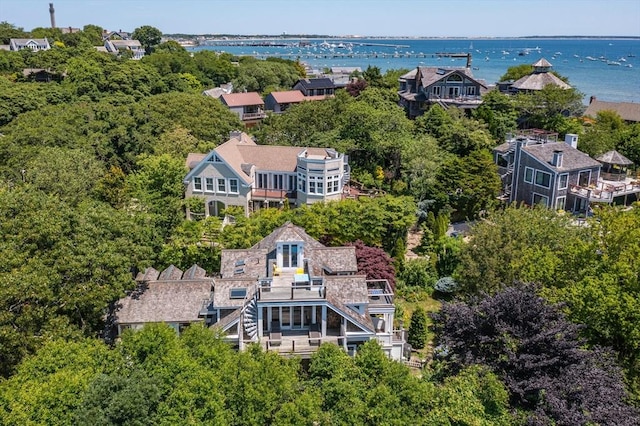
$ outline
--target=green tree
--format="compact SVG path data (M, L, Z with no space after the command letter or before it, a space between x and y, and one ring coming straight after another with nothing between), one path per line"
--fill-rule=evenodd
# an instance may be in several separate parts
M483 102L477 109L473 110L473 117L486 123L491 134L494 140L499 141L504 141L508 133L516 130L517 126L517 121L518 115L514 106L513 101L510 95L503 94L496 90L492 90L483 96Z
M3 424L44 425L75 425L73 413L81 404L83 396L93 380L101 374L109 371L121 361L105 344L97 340L79 339L75 341L55 340L46 342L36 354L24 360L11 378L0 383L0 414Z
M515 81L521 78L530 74L534 71L534 67L530 64L522 64L517 66L509 67L506 73L500 77L499 81L506 81L511 80Z
M40 192L28 186L0 191L0 255L4 260L0 275L3 285L0 289L0 308L4 313L0 318L0 334L2 341L0 348L0 374L8 375L22 357L38 348L48 336L59 337L81 332L90 335L103 329L103 318L106 306L132 286L131 267L144 265L152 255L149 246L149 240L134 216L111 209L108 205L86 200L74 209L57 197Z
M149 54L153 51L154 47L160 44L162 36L162 32L158 29L152 26L144 25L144 26L136 28L131 35L132 39L140 41L141 44L147 54Z
M17 27L13 24L3 20L0 24L0 44L8 45L11 38L24 38L28 35L21 27Z
M38 157L29 159L24 166L24 179L36 188L46 193L52 194L74 205L93 196L94 187L104 173L100 163L94 158L92 154L78 149L70 149L55 147L44 147L39 152Z
M414 349L423 349L428 341L428 329L426 313L422 307L419 307L412 313L411 317L407 341Z

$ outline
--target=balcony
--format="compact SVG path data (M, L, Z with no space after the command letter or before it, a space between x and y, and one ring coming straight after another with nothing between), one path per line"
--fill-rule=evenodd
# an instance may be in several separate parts
M597 185L588 186L570 185L569 189L571 194L575 195L581 198L585 198L593 202L604 202L608 203L612 202L614 198L634 194L640 194L640 180L634 180L630 178L627 178L621 181L612 181L601 179L598 181Z
M264 119L266 117L266 113L263 111L258 111L256 112L243 112L242 117L242 121L260 120Z
M370 306L393 306L394 300L394 294L387 280L386 279L382 280L367 280L367 289Z
M258 285L258 299L262 301L315 300L319 300L326 299L326 286L321 278L312 278L305 281L296 281L294 273L289 275L278 276L270 278L260 279Z
M252 199L257 200L274 200L278 201L286 199L292 200L297 198L297 191L290 191L282 189L268 188L253 188L251 192Z

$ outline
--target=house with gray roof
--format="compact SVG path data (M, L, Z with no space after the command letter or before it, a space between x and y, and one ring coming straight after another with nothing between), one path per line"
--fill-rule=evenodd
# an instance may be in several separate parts
M507 141L494 149L494 160L497 165L503 185L501 199L507 203L522 202L529 205L541 204L550 208L578 213L586 213L592 203L626 203L639 200L640 183L626 173L626 168L630 163L625 157L624 162L613 154L594 159L577 149L578 135L567 134L564 141L558 141L558 134L531 128L516 135L507 135ZM608 167L606 173L600 172L607 161L619 161L623 167Z
M315 203L342 199L344 187L350 179L350 170L347 156L330 148L310 148L287 146L257 145L251 137L243 132L231 132L230 139L207 154L188 154L186 165L189 171L184 180L186 198L197 197L204 199L205 205L205 216L218 216L224 214L224 210L231 206L241 207L246 214L258 209L268 207L280 207L287 203L292 206L309 205ZM194 214L188 211L188 217L193 218Z
M228 339L242 348L250 343L260 343L265 349L307 357L322 343L329 342L340 345L352 354L360 344L376 338L390 357L401 360L404 349L404 333L393 329L395 309L393 303L394 294L386 280L367 280L365 276L357 274L355 247L327 247L311 237L303 229L288 222L274 231L248 250L222 250L220 279L215 279L215 288L206 312L213 317L211 323L226 333Z
M330 78L326 78L313 78L311 79L307 78L298 80L294 85L292 89L301 91L305 97L314 96L333 96L335 93L335 84Z
M195 265L184 273L172 266L160 273L151 267L137 275L138 289L119 301L115 316L119 334L128 328L139 328L149 322L166 322L179 332L193 322L202 322L225 333L225 339L241 350L250 344L259 344L266 350L308 358L323 343L333 343L342 347L351 354L355 354L359 345L373 339L377 340L390 358L401 360L405 350L405 332L394 328L394 293L387 280L367 280L364 275L358 275L355 247L327 247L310 236L301 228L288 221L251 248L235 250L222 250L220 274L212 279Z
M528 92L539 91L549 85L555 86L562 89L571 89L571 86L551 72L552 64L545 59L542 58L533 64L532 63L533 71L529 74L515 81L500 82L496 84L500 91L515 94L521 92Z
M45 50L49 50L51 47L47 39L45 38L39 39L35 38L33 39L29 39L11 38L9 45L9 50L14 51L19 51L25 49L29 49L35 52Z
M481 95L489 89L484 81L476 79L472 73L470 67L460 68L428 67L419 67L399 77L399 105L404 108L410 118L415 118L421 115L432 105L437 104L446 109L453 107L465 109L476 108L482 103Z
M130 52L131 59L138 60L145 56L145 51L140 42L141 41L130 39L104 39L104 47L107 52L115 55L119 55L125 52Z
M213 279L206 276L205 270L195 265L184 272L172 265L161 272L149 267L136 277L137 288L128 295L117 302L114 317L117 335L128 329L139 329L148 323L163 322L175 329L179 333L186 327L195 322L203 322L207 319L199 313L204 301L210 299L213 289Z
M640 103L628 102L611 102L598 100L595 96L591 96L589 105L583 115L588 117L596 119L598 112L605 111L611 111L616 113L625 121L629 123L640 123Z

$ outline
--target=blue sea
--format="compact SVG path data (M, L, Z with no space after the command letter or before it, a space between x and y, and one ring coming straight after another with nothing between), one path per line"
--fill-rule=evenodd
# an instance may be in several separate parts
M495 84L510 66L533 63L543 57L553 64L553 69L569 79L569 83L584 94L584 104L588 103L590 96L609 101L640 102L640 39L587 39L583 38L565 39L518 38L514 39L368 39L363 38L327 39L288 39L228 40L197 47L190 50L208 49L227 52L237 55L251 55L263 58L267 56L278 56L293 59L298 58L313 68L320 70L331 67L359 67L364 70L369 65L379 67L383 72L389 69L412 69L419 66L464 67L467 59L439 57L435 53L455 53L470 52L472 56L472 71L475 77L484 80L489 84Z

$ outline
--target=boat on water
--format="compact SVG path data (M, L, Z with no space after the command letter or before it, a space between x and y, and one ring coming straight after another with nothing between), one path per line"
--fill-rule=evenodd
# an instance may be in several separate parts
M616 61L607 61L607 65L616 66L620 66L621 64L620 62Z
M592 61L597 61L597 59L591 56L586 56L585 59Z

